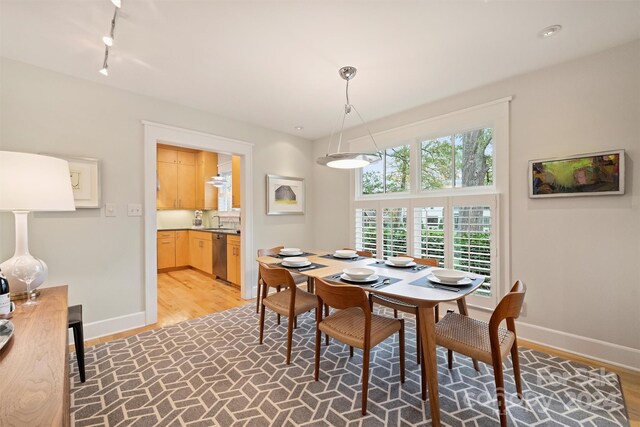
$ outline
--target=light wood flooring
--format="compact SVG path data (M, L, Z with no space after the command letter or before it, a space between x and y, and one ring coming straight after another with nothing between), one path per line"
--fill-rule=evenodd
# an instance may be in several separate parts
M229 309L249 302L241 298L239 287L213 280L205 275L195 270L189 269L158 274L158 322L144 327L87 341L85 346L91 346L132 335L145 331L159 328L212 313ZM613 366L586 358L522 340L519 340L519 345L595 367L601 367L609 371L616 372L620 378L627 407L631 427L640 427L640 373Z

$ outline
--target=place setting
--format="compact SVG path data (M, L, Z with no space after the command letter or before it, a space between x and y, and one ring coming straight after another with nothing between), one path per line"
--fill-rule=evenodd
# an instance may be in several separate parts
M349 284L355 284L363 286L366 286L371 289L376 289L401 281L401 279L376 274L374 269L359 267L361 268L345 268L342 272L323 277L327 280Z
M437 289L453 292L459 292L466 287L473 284L477 277L472 277L471 273L467 272L450 269L436 268L432 268L430 274L425 278L421 278L408 284L410 285L425 286Z
M355 250L350 250L345 249L341 250L337 250L333 253L319 256L319 257L329 259L337 259L348 262L359 261L367 258L368 257L359 256Z
M306 257L315 255L315 254L304 251L299 248L295 248L291 247L293 248L282 248L276 256L277 257L283 258L294 257Z
M296 257L288 257L284 258L281 262L270 264L283 267L301 272L307 271L319 268L328 267L325 265L311 262L307 257L298 256Z
M415 262L412 257L406 257L398 256L396 257L390 257L385 260L378 260L368 265L374 266L379 268L400 269L405 271L414 273L419 272L433 267L424 265L420 265Z

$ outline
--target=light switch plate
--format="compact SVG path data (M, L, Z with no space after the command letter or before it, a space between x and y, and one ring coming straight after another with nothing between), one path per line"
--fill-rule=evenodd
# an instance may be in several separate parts
M116 204L112 203L106 203L105 206L105 216L108 217L115 217L116 215Z
M128 210L127 208L128 216L134 217L137 217L142 216L142 205L140 204L128 204Z

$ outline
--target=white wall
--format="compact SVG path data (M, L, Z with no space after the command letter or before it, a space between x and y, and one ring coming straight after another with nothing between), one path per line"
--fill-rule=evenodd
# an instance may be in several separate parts
M512 95L510 164L511 176L511 282L519 278L528 284L526 315L521 316L521 322L529 324L537 331L547 328L567 333L553 345L571 347L571 334L628 347L640 367L640 317L637 312L640 305L640 197L640 40L598 54L513 78L413 109L369 124L372 132L381 131ZM527 164L532 159L599 151L618 148L627 150L627 188L625 196L612 196L550 199L528 199ZM315 243L320 247L341 247L349 243L348 228L350 174L314 166L314 206L332 206L315 218ZM325 153L327 139L315 142L314 157ZM347 138L352 139L366 134L361 127L348 132ZM366 106L360 105L360 110L366 113Z
M280 244L303 247L313 247L312 221L313 216L312 202L308 199L305 215L272 217L265 214L265 177L267 173L301 177L311 186L311 143L297 137L242 123L192 109L71 77L3 58L0 73L0 149L29 152L52 153L100 158L101 162L102 195L103 201L117 204L117 218L105 218L103 209L92 209L66 213L45 213L31 214L29 228L31 253L48 262L50 273L47 285L69 284L69 304L84 303L85 322L93 322L144 311L143 218L126 216L126 203L143 203L143 119L200 131L254 143L254 237L254 247L270 247ZM10 258L14 249L14 230L12 213L0 213L0 259Z

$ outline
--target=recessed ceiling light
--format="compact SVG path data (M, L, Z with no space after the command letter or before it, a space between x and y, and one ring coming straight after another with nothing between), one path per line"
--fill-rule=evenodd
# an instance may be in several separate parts
M562 28L562 27L563 26L555 24L545 28L538 33L539 37L543 38L547 38L552 36L558 33Z
M295 126L294 128L295 130L300 131L304 129L304 127L302 126Z

